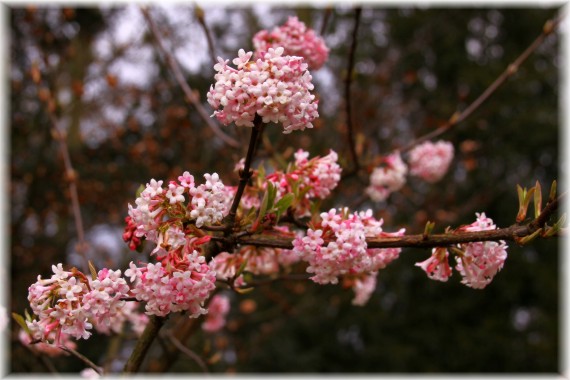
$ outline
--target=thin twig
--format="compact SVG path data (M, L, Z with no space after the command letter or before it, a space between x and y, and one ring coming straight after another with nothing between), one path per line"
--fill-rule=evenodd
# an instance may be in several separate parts
M82 216L77 187L77 182L78 178L77 173L74 169L71 160L67 143L66 132L62 131L55 115L55 101L49 89L46 93L47 99L47 110L52 126L51 135L58 143L64 166L65 172L64 176L69 185L69 192L71 200L71 204L77 235L78 242L76 246L76 250L80 254L84 261L84 269L88 274L89 270L89 262L86 255L86 251L88 246L85 240L85 235Z
M562 20L563 15L559 15L558 17L547 21L544 26L542 32L521 54L514 62L507 66L504 72L476 99L465 109L461 112L455 112L446 123L433 131L414 140L399 150L405 152L411 149L415 146L425 141L430 140L440 135L465 120L487 100L491 97L503 83L517 72L519 68L527 59L555 29Z
M169 340L178 350L186 355L197 363L204 373L209 373L208 369L202 358L194 352L187 347L170 332L161 334L165 337L169 339Z
M146 20L150 30L156 41L158 47L165 59L167 64L173 73L176 81L184 93L186 101L192 104L202 119L215 134L217 136L227 144L235 148L239 148L241 146L239 142L223 132L208 114L197 96L187 83L180 67L177 61L171 53L167 51L163 43L158 30L147 8L142 5L140 8Z
M347 137L351 156L354 166L351 172L349 172L344 176L348 176L357 172L360 167L356 150L352 118L351 95L351 88L356 47L357 43L357 35L362 9L361 7L356 7L354 18L355 18L354 27L352 35L352 41L349 52L348 61L348 66L345 81L345 95L346 117Z
M327 27L329 22L332 11L332 6L327 6L324 10L324 15L323 20L320 31L320 36L324 36Z
M210 57L211 61L214 66L217 62L215 51L215 48L212 36L209 28L205 21L205 16L203 8L196 4L195 7L195 14L197 18L199 23L204 31L207 40Z
M89 367L96 371L99 375L103 375L103 373L104 373L102 368L96 365L90 360L86 357L75 350L71 348L61 345L57 346L62 350L71 354L79 359L85 364Z

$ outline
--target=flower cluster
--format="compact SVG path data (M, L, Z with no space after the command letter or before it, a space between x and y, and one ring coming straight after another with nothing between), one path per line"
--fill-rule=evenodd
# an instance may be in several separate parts
M228 125L233 122L238 126L244 126L253 127L254 116L259 115L264 123L281 123L285 133L313 127L312 122L318 115L318 102L310 92L314 87L312 83L312 77L307 70L307 64L303 62L303 58L283 55L284 51L282 47L268 48L267 52L261 52L255 61L250 61L253 53L240 49L237 57L232 61L237 69L230 67L227 60L218 58L218 62L213 68L218 72L215 76L216 83L211 87L207 95L208 102L215 110L213 115L224 125Z
M228 193L217 173L203 175L207 182L197 186L192 175L187 171L178 177L178 182L171 180L166 188L162 187L163 181L151 180L135 200L136 208L129 204L129 215L123 239L128 242L131 249L140 245L140 239L144 237L148 240L158 244L158 249L164 245L179 247L185 243L185 235L182 229L182 221L193 221L198 228L206 224L214 224L220 222L229 208L229 202ZM189 202L185 204L186 196L189 197ZM166 218L169 222L165 223Z
M347 209L341 210L332 209L328 212L320 214L320 220L308 229L305 236L298 235L293 242L293 251L299 255L302 260L308 262L307 272L315 274L311 278L314 282L325 284L329 283L336 284L340 276L359 276L365 274L374 274L399 256L400 249L368 249L365 237L398 236L403 235L404 229L392 234L384 233L381 228L383 221L374 219L371 210L364 212L349 214ZM371 282L366 282L368 286L356 285L363 289L370 287ZM361 300L367 298L360 296Z
M406 182L406 177L408 170L407 166L402 160L400 153L396 151L384 158L383 166L377 167L372 171L370 178L370 184L366 189L366 193L373 201L378 202L384 201L391 193L400 190Z
M224 327L226 323L226 317L229 312L230 308L230 301L228 297L224 295L215 295L211 300L208 306L208 313L204 321L201 326L203 330L210 333L218 331Z
M320 69L328 58L329 50L325 44L324 40L302 22L296 17L289 17L285 24L279 27L275 27L272 31L263 30L258 32L253 38L253 43L256 50L256 56L260 56L261 52L266 52L269 48L284 47L286 55L303 57L311 70Z
M438 181L445 175L454 156L454 150L453 145L449 142L440 140L435 143L428 141L414 147L409 153L408 162L410 170L410 175L417 176L430 183L434 183Z
M286 194L291 193L304 194L297 205L296 212L297 216L307 216L310 208L310 200L315 198L324 199L329 196L332 190L338 185L341 175L341 167L337 164L338 156L335 151L330 150L329 154L323 157L315 157L309 160L309 153L300 149L295 154L295 162L286 172L278 171L268 175L266 179L274 184L277 189L277 196L281 197Z
M87 330L100 326L102 332L109 328L110 324L122 322L118 315L125 302L122 298L129 294L129 287L126 282L121 276L121 271L114 271L106 269L101 270L95 279L90 278L74 268L70 271L63 270L62 264L52 266L53 274L50 279L42 279L39 275L37 282L30 286L28 298L33 312L39 319L25 322L34 341L48 341L54 336L50 333L55 332L55 340L57 344L60 340L62 333L80 339L86 339L92 334Z
M171 312L188 311L191 319L207 312L203 307L204 302L215 288L216 273L205 263L205 258L196 251L190 253L179 250L167 254L161 262L148 264L142 267L137 267L132 261L129 265L129 269L125 271L125 276L129 277L133 287L132 292L137 300L146 302L145 307L146 313L150 315L165 316Z
M462 283L469 287L477 289L481 289L487 286L502 268L507 257L506 249L508 248L504 241L496 242L492 241L477 242L460 244L454 251L456 262L455 268L462 276ZM439 247L433 249L431 257L424 261L416 264L426 272L431 279L442 281L446 281L451 275L451 269L448 262L449 252L444 248ZM477 219L474 223L458 228L457 231L466 231L470 232L492 230L496 229L496 225L483 213L476 213Z

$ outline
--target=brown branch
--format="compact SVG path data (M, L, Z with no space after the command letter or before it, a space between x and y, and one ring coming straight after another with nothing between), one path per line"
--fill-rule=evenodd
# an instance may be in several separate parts
M444 125L414 140L399 150L405 152L411 149L415 146L425 141L430 140L442 134L462 122L480 107L485 101L489 99L506 80L515 74L519 68L527 59L555 29L564 17L561 15L556 18L547 21L544 26L542 32L521 54L513 63L509 64L503 73L476 99L465 109L461 112L455 112Z
M161 334L165 337L181 352L193 360L197 363L204 373L209 373L208 369L202 358L194 352L187 347L170 332Z
M204 10L199 5L195 4L195 14L205 34L207 40L210 57L211 61L214 66L217 62L215 51L214 43L208 26L205 21L205 17Z
M57 346L62 350L71 354L80 360L86 365L96 371L99 375L103 375L103 369L100 367L96 365L90 360L86 357L75 350L71 348L61 345Z
M195 107L195 109L203 120L214 133L218 137L228 145L235 148L239 148L241 146L239 142L223 132L217 124L213 120L207 112L200 101L199 96L195 94L186 81L179 65L177 61L171 53L167 51L163 43L158 30L147 8L141 5L140 9L143 15L146 20L150 30L156 41L158 47L165 59L167 64L171 70L177 83L185 94L185 100Z
M509 227L492 230L472 232L452 232L441 234L431 234L426 237L422 234L398 236L380 237L370 237L366 239L368 248L403 248L407 247L426 248L430 248L481 241L498 241L503 240L516 242L520 239L531 235L538 230L544 227L547 221L559 207L561 199L567 195L563 193L557 199L552 202L548 203L542 211L539 217L523 225L515 224ZM239 244L274 248L293 249L293 238L287 237L279 237L263 235L253 235L236 239Z
M143 332L125 365L123 372L125 374L130 374L138 372L143 361L151 345L158 334L166 319L166 317L159 317L155 315L150 316L148 324Z
M345 81L345 93L346 115L347 138L348 140L351 157L355 167L349 172L344 176L349 176L357 172L360 167L357 154L356 149L352 119L351 94L351 87L353 74L354 60L357 42L357 35L362 8L360 7L356 7L354 16L355 20L352 36L352 41L349 52L348 61L348 66Z
M253 123L254 123L246 156L243 170L240 171L240 180L229 212L224 221L225 230L224 234L225 238L229 236L235 225L235 219L240 201L246 186L252 174L250 168L261 132L263 123L260 115L256 114Z
M320 36L324 36L327 27L329 22L332 11L332 6L328 6L324 9L324 13L323 22L321 26L320 32Z

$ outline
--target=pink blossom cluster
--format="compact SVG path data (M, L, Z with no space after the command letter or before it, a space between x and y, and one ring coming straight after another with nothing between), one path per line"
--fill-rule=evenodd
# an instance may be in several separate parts
M277 188L277 196L281 197L286 194L293 192L293 188L296 187L299 194L304 194L295 211L297 216L305 216L309 214L310 206L309 201L314 198L325 199L338 184L341 176L341 167L337 164L338 156L336 152L332 150L325 156L308 159L309 153L300 149L295 154L295 163L285 172L277 171L266 176L266 180L271 181Z
M481 289L487 286L502 268L507 257L506 249L508 248L504 241L495 242L493 241L483 241L479 242L467 243L458 245L455 258L456 260L456 269L462 276L462 283L469 287ZM452 272L448 261L449 253L445 248L438 247L433 249L431 257L424 261L415 264L427 273L430 278L441 281L446 281L450 277ZM492 230L496 229L496 225L483 213L476 213L477 219L474 223L458 228L457 231L466 231L470 232Z
M303 22L299 21L297 17L289 17L285 24L275 28L271 31L263 30L259 31L253 38L253 43L256 50L256 56L260 56L261 52L266 52L269 48L284 47L286 55L303 57L307 63L310 69L315 70L323 66L328 58L329 51L323 39L316 34L314 30L307 28Z
M261 53L255 61L251 61L252 52L245 53L243 49L239 50L237 58L232 61L237 68L233 68L228 65L228 61L218 58L218 62L213 68L218 72L215 76L216 81L207 94L207 99L209 103L215 110L213 114L222 124L227 125L234 122L236 126L242 126L253 127L254 116L259 115L264 123L282 123L284 133L313 127L312 121L318 117L318 102L310 92L314 87L312 83L312 77L307 70L307 64L303 62L303 58L284 55L284 47L276 47Z
M191 319L207 312L203 307L204 302L215 288L216 274L205 262L205 258L195 250L190 253L182 249L174 251L169 251L167 255L162 257L162 261L155 263L150 263L142 267L137 267L132 261L129 265L129 269L125 270L125 276L129 277L133 287L132 292L137 300L145 302L146 313L150 315L165 316L171 312L188 311Z
M349 214L347 209L341 210L332 209L328 212L320 214L320 220L308 229L305 237L301 234L296 237L293 242L293 251L299 255L302 260L308 262L307 272L315 274L311 278L314 282L325 284L329 283L336 284L341 276L375 273L399 256L400 249L368 249L365 237L380 236L387 233L382 232L381 226L383 221L374 219L371 210L364 212ZM400 235L404 233L404 229L396 233Z
M400 190L406 182L406 177L408 170L407 166L402 160L400 153L396 151L384 158L384 161L382 166L374 168L370 176L370 184L365 190L367 194L373 201L378 202L384 201L393 192Z
M408 160L411 175L419 177L430 183L434 183L440 180L446 174L454 155L454 150L453 145L449 142L440 140L435 143L427 141L414 147L409 153Z
M99 326L104 330L109 328L109 323L116 322L118 311L124 306L125 302L122 298L128 295L130 289L126 282L121 276L121 270L115 271L104 269L99 272L97 278L93 280L74 268L70 272L63 269L62 264L52 266L53 274L50 279L43 279L39 275L37 282L30 286L28 298L33 312L39 319L26 322L33 340L46 341L50 340L50 333L55 332L56 345L60 341L62 333L77 339L81 338L86 339L91 335L90 329Z
M218 294L213 297L209 303L208 308L208 313L204 321L201 326L204 331L212 333L221 330L225 326L226 322L226 317L229 312L230 308L230 301L227 296Z
M135 201L136 208L129 204L129 215L123 239L128 242L131 248L139 245L141 238L157 243L159 248L163 245L174 246L178 247L184 244L185 234L181 226L183 220L193 221L198 228L206 224L214 224L222 221L229 207L228 192L217 173L203 175L207 182L196 186L193 175L186 171L178 178L178 182L170 181L167 187L162 187L163 181L151 180ZM171 224L165 229L164 224ZM189 201L185 203L187 196ZM162 228L163 232L159 232Z

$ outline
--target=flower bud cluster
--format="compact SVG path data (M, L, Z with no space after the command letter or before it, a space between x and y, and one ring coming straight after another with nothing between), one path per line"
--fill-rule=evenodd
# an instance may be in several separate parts
M258 58L254 61L250 61L253 53L240 49L237 57L232 61L237 68L233 68L228 65L228 61L218 58L218 62L213 68L218 72L215 76L216 83L211 87L207 95L208 102L215 110L213 115L224 125L228 125L233 122L237 126L253 127L254 116L259 115L264 123L282 123L284 133L313 127L312 121L318 117L318 102L310 92L314 87L312 83L312 77L307 69L307 64L303 62L303 58L284 55L284 47L276 47L260 53Z
M419 177L429 183L434 183L440 180L446 173L454 156L454 150L453 145L449 142L440 140L435 143L427 141L414 147L409 153L408 162L410 170L410 175Z
M381 166L374 168L370 176L370 184L366 190L367 195L375 202L381 202L386 200L391 193L400 190L406 182L406 176L409 174L420 178L429 183L434 183L442 179L445 174L448 170L454 155L454 150L453 145L449 142L440 140L435 143L428 141L418 145L410 151L407 159L408 165L403 161L400 153L396 151L383 158Z
M370 176L370 184L366 189L366 193L373 201L378 202L386 200L390 193L400 190L404 185L406 181L406 177L408 170L407 165L403 162L399 152L395 152L384 158L383 166L374 168Z
M259 31L253 38L253 43L256 50L256 56L260 56L262 52L266 52L270 48L283 47L286 55L303 57L311 70L316 70L323 66L328 58L329 51L323 39L316 34L315 31L309 28L296 17L289 17L285 24L275 28L271 31L263 30Z
M50 340L50 333L56 331L56 345L62 333L80 339L87 339L91 334L90 329L100 327L102 331L107 330L111 324L123 324L119 312L125 302L122 298L128 295L130 289L126 282L121 276L121 270L115 271L106 269L100 270L96 279L89 278L75 268L70 271L63 270L62 264L52 266L53 274L50 279L43 279L39 275L37 282L30 286L28 298L33 312L39 320L26 321L33 340L46 341Z
M481 289L487 286L502 268L507 257L507 244L503 241L496 242L492 241L483 241L479 242L459 244L454 251L456 262L455 268L462 276L462 283L469 287L477 289ZM452 271L448 261L449 253L447 249L439 247L432 250L432 256L423 262L416 263L416 265L426 272L430 278L440 281L446 281L451 276ZM496 225L483 213L476 213L477 219L474 223L458 228L457 231L463 231L470 232L492 230L496 229Z

